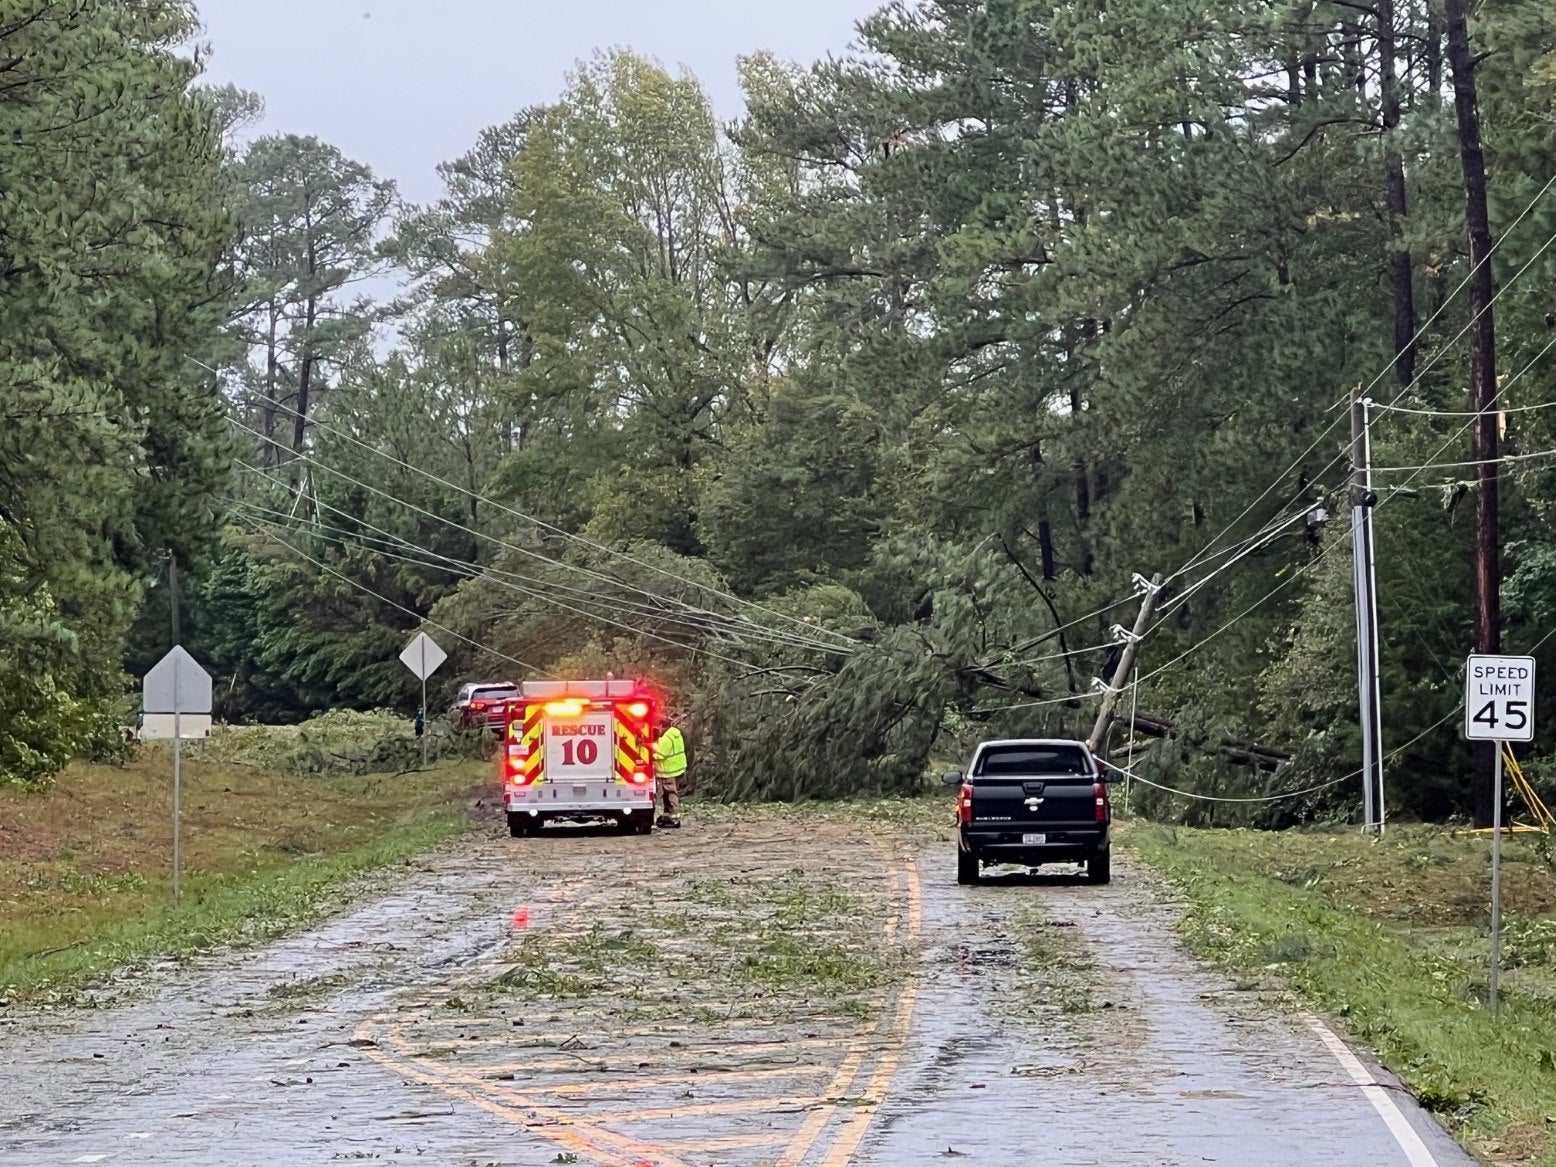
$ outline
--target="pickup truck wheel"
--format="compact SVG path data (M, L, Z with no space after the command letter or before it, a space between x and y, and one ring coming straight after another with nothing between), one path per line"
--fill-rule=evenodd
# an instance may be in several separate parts
M973 854L958 850L957 857L957 883L963 885L972 885L979 883L980 871L979 859Z
M1087 875L1090 882L1094 884L1108 884L1111 878L1110 863L1110 848L1099 852L1087 860Z

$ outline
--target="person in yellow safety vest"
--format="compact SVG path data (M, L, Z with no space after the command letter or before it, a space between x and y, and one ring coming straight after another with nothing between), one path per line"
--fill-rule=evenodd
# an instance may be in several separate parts
M653 746L658 783L664 797L664 813L657 822L661 828L677 829L681 825L677 817L680 805L678 782L685 774L688 766L685 740L680 730L661 715L656 724L657 738Z

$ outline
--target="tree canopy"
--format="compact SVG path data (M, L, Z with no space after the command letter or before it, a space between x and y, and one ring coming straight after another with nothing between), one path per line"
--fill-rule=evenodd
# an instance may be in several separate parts
M1465 200L1442 16L1435 3L1229 0L895 0L862 23L854 52L808 66L757 54L742 62L745 114L724 126L698 80L623 49L581 63L552 103L516 111L439 169L446 192L428 206L400 205L393 184L319 140L271 133L236 149L222 133L255 112L252 95L195 88L196 66L176 54L191 17L179 6L54 5L9 48L34 79L0 99L20 188L0 205L13 287L0 316L7 430L0 438L0 653L6 653L0 770L34 778L83 748L123 679L166 649L163 550L188 559L187 643L220 677L224 716L286 721L332 706L414 708L416 689L394 654L422 626L451 650L438 699L461 681L614 671L656 678L690 727L702 789L733 798L915 790L927 769L985 734L1085 735L1139 602L1138 577L1167 578L1130 697L1140 774L1162 785L1218 797L1313 792L1231 813L1263 824L1353 813L1358 765L1347 401L1360 390L1373 408L1385 718L1395 807L1434 818L1468 809L1467 754L1456 733L1462 659L1472 642ZM1504 436L1502 529L1505 643L1548 659L1556 609L1552 397L1556 16L1534 0L1482 0L1471 26L1488 162ZM1216 806L1152 790L1147 809L1204 819ZM105 117L56 132L57 110L95 101ZM355 287L387 271L403 292L376 304ZM63 53L96 68L55 78Z

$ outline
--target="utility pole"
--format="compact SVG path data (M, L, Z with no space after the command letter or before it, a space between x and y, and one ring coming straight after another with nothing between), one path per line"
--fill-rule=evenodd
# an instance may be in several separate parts
M1134 666L1139 644L1145 632L1163 584L1163 576L1158 573L1148 582L1136 575L1136 586L1144 589L1141 606L1133 631L1125 635L1125 647L1112 677L1108 678L1101 708L1087 745L1094 753L1100 749L1112 721L1117 700Z
M1352 447L1352 479L1351 483L1353 570L1356 615L1359 713L1362 748L1364 808L1364 831L1382 834L1384 821L1379 634L1376 589L1376 560L1373 517L1377 496L1373 488L1370 428L1370 399L1361 396L1359 385L1351 403Z
M1476 413L1471 460L1475 462L1476 481L1474 556L1475 647L1477 654L1494 655L1500 652L1500 602L1499 497L1496 461L1500 453L1497 419L1491 411L1497 397L1495 333L1492 305L1495 294L1490 258L1493 245L1490 230L1484 155L1482 147L1474 57L1471 51L1463 0L1444 0L1444 12L1462 166L1470 265L1469 306L1472 313L1470 391L1471 409ZM1474 816L1477 827L1486 828L1493 822L1495 743L1478 741L1474 783Z

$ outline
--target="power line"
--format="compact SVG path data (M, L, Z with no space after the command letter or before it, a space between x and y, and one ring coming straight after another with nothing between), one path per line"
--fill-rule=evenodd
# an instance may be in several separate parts
M1498 388L1491 400L1491 404L1495 404L1514 384L1533 369L1556 345L1556 336L1553 336L1522 368ZM1452 434L1436 451L1429 462L1416 470L1412 477L1404 485L1408 485L1422 471L1437 467L1436 459L1453 444L1461 439L1475 424L1474 418L1478 418L1480 414L1474 414L1472 419ZM1451 468L1444 464L1442 468Z
M975 710L974 713L981 715L1009 712L1035 708L1062 705L1070 705L1078 702L1101 699L1101 692L1088 692L1060 697L991 707Z
M749 662L740 661L694 645L689 645L654 632L576 607L537 590L495 579L499 585L595 622L607 624L627 632L657 640L682 650L720 660L741 668L752 668ZM442 566L434 562L359 543L355 544L377 555L423 566L437 567L470 579L480 579L486 572L478 564L469 564L464 567ZM349 548L352 544L352 539L320 535L332 542ZM457 564L462 562L429 551L425 553L450 564ZM270 519L256 518L259 522L272 529L280 529L279 525ZM413 550L423 550L411 544L405 544ZM606 598L601 598L601 602L610 602Z
M349 483L429 518L506 549L551 565L582 573L607 583L665 603L679 603L689 611L696 612L713 619L731 619L634 586L592 570L553 559L539 552L518 546L428 510L316 460L310 455L298 455L301 459ZM773 639L786 638L793 645L829 653L840 652L840 648L817 641L805 641L781 630L769 628L741 618L739 624L763 632ZM283 444L252 427L235 420L232 424L254 436L283 448Z
M1225 632L1294 582L1312 570L1339 542L1332 542L1325 545L1313 559L1296 569L1266 594L1206 637L1164 665L1139 679L1136 683L1143 684L1173 667ZM1521 369L1499 387L1493 399L1493 403L1533 368L1544 355L1556 346L1555 337ZM1498 297L1507 291L1526 272L1536 259L1556 241L1554 232L1533 258L1520 269L1497 293ZM1438 456L1471 427L1468 423L1441 446L1434 457ZM1433 461L1414 471L1413 476L1395 489L1402 489L1414 480L1414 476L1439 464ZM1395 496L1391 495L1378 503L1379 509ZM1162 626L1158 625L1150 631L1154 632ZM1550 189L1551 182L1544 189ZM1551 181L1556 184L1556 177Z
M1556 174L1553 175L1512 223L1501 232L1491 248L1416 331L1410 342L1412 346L1419 342L1448 306L1471 281L1482 265L1488 263L1502 245L1556 184ZM1205 551L1198 553L1169 578L1169 582L1196 566L1208 550L1245 518L1290 474L1316 449L1343 418L1342 414L1336 417L1260 495L1208 542ZM1478 320L1481 313L1476 313L1468 324L1434 355L1389 404L1397 403L1413 388L1440 357L1461 339ZM1518 279L1556 240L1554 233L1528 262L1519 270L1482 311L1488 310L1508 287ZM1362 397L1369 393L1398 366L1399 357L1397 353L1362 391ZM1320 470L1318 476L1328 472L1339 460L1338 456ZM1281 510L1301 496L1299 491Z
M372 453L439 484L566 539L619 558L689 586L701 589L738 605L803 626L810 632L819 631L801 619L742 598L708 584L689 579L525 513L443 478L370 444L339 428L310 417L263 393L255 393L262 399L325 432L337 435ZM829 636L854 647L859 642L842 634L822 629ZM190 359L219 377L218 371L190 356ZM290 449L267 435L258 434L283 449Z
M702 623L642 604L567 586L445 555L417 544L318 499L318 505L381 537L373 541L402 546L474 573L466 578L475 578L483 575L502 576L529 583L540 589L551 588L580 598L580 602L592 602L607 606L619 614L624 609L649 619L663 619L715 637L725 636L740 641L743 627L737 623L729 626ZM232 500L239 506L285 521L293 521L293 516L248 502ZM364 539L360 532L331 527L327 529L357 540ZM794 648L794 641L769 636L768 643ZM514 588L551 602L551 598L529 589ZM746 642L757 639L751 632L743 632ZM433 562L424 566L439 566Z
M411 616L424 625L435 629L491 655L536 673L544 677L555 678L554 674L522 660L482 644L465 635L421 615L410 608L386 597L356 580L342 573L293 546L278 535L272 534L272 538L300 558L381 602Z
M1133 780L1162 791L1199 801L1242 804L1279 802L1326 790L1353 779L1357 775L1350 775L1299 790L1265 796L1249 797L1212 796L1178 789L1151 781L1121 767L1112 766Z
M658 640L690 653L699 654L747 669L753 668L750 664L697 647L685 644L657 634L584 611L537 593L531 593L537 598L588 619L606 623L633 634ZM426 565L424 561L375 548L365 548L376 554L389 558ZM273 531L281 529L279 525L267 520L257 520ZM324 568L340 578L350 578L333 569ZM514 588L519 591L529 594L527 589ZM291 546L277 537L284 546ZM474 572L467 578L476 578ZM318 560L309 560L317 564Z
M1364 776L1365 770L1358 770L1329 782L1278 795L1255 798L1234 798L1205 795L1169 787L1150 781L1120 767L1115 767L1135 780L1158 789L1184 797L1201 801L1241 803L1281 801L1321 791ZM1385 760L1391 762L1415 745L1461 715L1461 710L1454 710L1423 730L1408 741L1390 751ZM1544 634L1528 651L1526 655L1533 655L1556 635L1556 627Z
M1556 400L1521 406L1507 406L1497 410L1481 411L1459 411L1404 407L1393 405L1373 403L1372 408L1380 411L1419 416L1476 419L1487 413L1506 414L1539 411L1556 406Z
M1387 473L1420 472L1431 469L1455 469L1491 465L1497 465L1522 462L1556 456L1556 449L1517 455L1505 455L1492 459L1441 463L1435 461L1417 465L1395 466L1376 466L1372 468L1374 473Z

